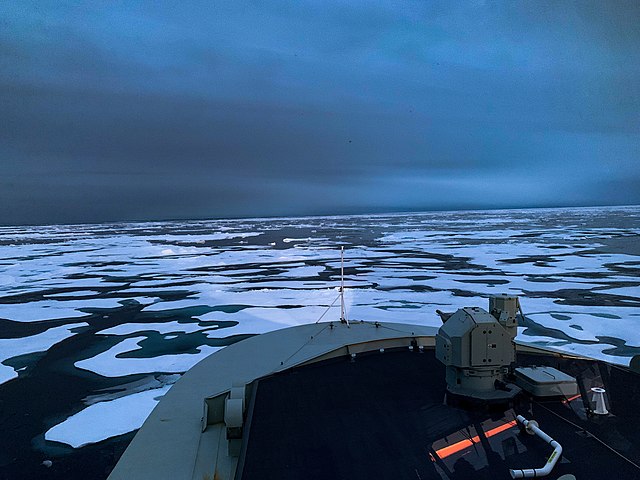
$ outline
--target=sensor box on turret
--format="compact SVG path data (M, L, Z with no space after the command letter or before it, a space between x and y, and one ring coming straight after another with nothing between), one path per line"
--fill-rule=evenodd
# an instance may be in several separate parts
M575 378L552 367L544 366L533 366L531 367L523 367L515 369L516 384L524 390L537 397L544 397L563 396L567 397L576 395L578 391L577 383Z

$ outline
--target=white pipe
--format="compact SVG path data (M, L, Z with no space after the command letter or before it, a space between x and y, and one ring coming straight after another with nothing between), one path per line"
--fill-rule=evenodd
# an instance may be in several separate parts
M536 422L531 422L520 415L518 415L516 420L526 428L532 432L554 448L544 467L533 469L509 469L510 474L513 479L522 478L528 478L545 476L549 474L562 454L562 446L548 435L537 427Z

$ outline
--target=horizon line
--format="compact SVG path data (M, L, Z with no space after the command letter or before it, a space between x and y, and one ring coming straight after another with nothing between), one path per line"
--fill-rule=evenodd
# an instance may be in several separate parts
M181 222L197 222L235 220L268 220L291 219L349 217L394 216L417 214L440 213L473 212L493 212L523 210L548 210L604 208L619 208L640 207L640 204L626 204L624 205L599 205L561 206L521 207L477 208L442 209L420 210L400 210L376 211L356 213L347 213L305 214L252 216L202 217L182 218L176 217L172 218L150 219L111 220L88 222L37 223L11 224L0 223L0 228L19 227L75 226L86 225L107 225L127 223L135 224Z

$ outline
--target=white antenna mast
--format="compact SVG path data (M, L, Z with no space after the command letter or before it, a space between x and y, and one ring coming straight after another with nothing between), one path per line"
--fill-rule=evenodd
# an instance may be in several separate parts
M340 321L347 324L349 327L349 323L345 316L344 293L344 246L341 246L341 284L340 288L341 308L341 312Z

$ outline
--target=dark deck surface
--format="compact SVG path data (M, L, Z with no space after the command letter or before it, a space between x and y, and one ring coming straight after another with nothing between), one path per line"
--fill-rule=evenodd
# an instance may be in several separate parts
M586 416L582 398L538 402L524 399L515 408L494 412L465 410L444 405L444 368L434 357L433 351L413 353L404 350L358 356L357 360L338 359L298 368L260 380L249 409L248 426L237 478L242 480L335 479L510 479L508 468L538 468L543 466L552 449L538 438L520 432L518 428L504 424L513 420L516 412L539 422L540 428L562 444L565 453L548 479L557 479L561 474L572 473L579 479L604 479L615 475L616 480L640 478L640 470L595 439L593 434L636 463L640 463L640 418L635 409L640 401L640 379L638 375L596 362L557 359L540 356L519 356L520 364L552 365L580 379L583 390L604 385L609 395L611 416L593 419Z

